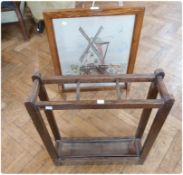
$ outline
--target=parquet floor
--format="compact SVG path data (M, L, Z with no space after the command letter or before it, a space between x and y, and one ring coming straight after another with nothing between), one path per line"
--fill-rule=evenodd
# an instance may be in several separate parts
M136 5L145 6L146 10L137 60L134 73L142 73L153 72L156 68L160 67L164 69L166 73L165 81L169 90L174 96L176 101L147 159L143 165L114 164L108 165L70 165L58 167L54 166L39 137L25 108L23 103L30 91L32 82L30 78L34 71L40 70L43 75L53 75L53 71L46 33L41 34L33 33L29 42L24 42L18 28L14 25L6 26L2 28L2 106L2 169L2 173L181 173L181 156L182 152L181 139L181 117L182 113L181 102L182 95L181 68L181 2L126 2L125 5ZM62 135L67 136L105 136L130 135L135 133L136 128L141 110L115 110L97 111L91 110L81 111L77 111L70 111L56 112L56 119L59 125ZM82 93L82 97L86 99L94 99L104 96L107 98L113 98L115 91L107 91L103 92L92 92ZM136 89L129 95L143 96L146 86L141 86L135 85ZM58 97L57 87L50 87L48 89L50 97ZM73 94L67 94L67 98L72 98Z

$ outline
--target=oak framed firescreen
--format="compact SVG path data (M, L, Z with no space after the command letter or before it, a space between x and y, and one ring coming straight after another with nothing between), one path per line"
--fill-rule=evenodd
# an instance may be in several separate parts
M56 76L49 78L42 78L39 72L32 76L33 82L33 90L25 104L27 110L51 158L56 165L60 165L65 162L71 161L76 162L106 162L110 161L125 162L130 162L142 164L145 160L167 117L173 105L174 101L173 96L169 94L163 80L165 74L161 69L157 69L153 74L134 74L112 75L84 76ZM126 108L135 108L133 109L141 108L143 110L137 129L135 136L122 138L121 137L89 138L91 137L83 138L65 138L61 136L54 118L53 110L95 109L124 109ZM100 82L104 83L111 82L116 83L116 88L117 100L80 100L80 83L100 83ZM70 83L76 84L76 100L68 101L50 101L44 85L47 84L65 84ZM140 99L130 100L121 98L120 87L119 82L129 83L142 82L151 82L146 99ZM153 108L158 108L157 112L148 133L148 134L142 146L141 144L141 140L148 121ZM54 137L55 143L53 143L41 114L40 110L44 110L47 119ZM160 98L156 99L159 92ZM38 96L40 100L38 102L37 98Z
M55 73L57 76L74 75L101 75L108 74L112 75L119 74L133 73L137 54L140 37L145 9L144 7L109 7L107 8L92 9L88 8L80 8L56 10L48 10L43 13L50 49L53 64ZM108 83L79 85L81 91L90 89L97 90L111 89L111 85L109 81ZM75 87L70 84L66 84L61 86L62 91L75 91Z

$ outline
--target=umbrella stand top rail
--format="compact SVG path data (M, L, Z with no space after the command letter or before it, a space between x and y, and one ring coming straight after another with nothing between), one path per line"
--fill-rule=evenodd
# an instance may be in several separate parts
M164 83L163 80L165 74L161 69L157 69L154 73L150 74L133 74L111 75L103 75L81 76L55 76L47 78L42 78L40 74L41 73L37 73L32 76L33 82L33 88L32 93L29 98L28 101L33 103L41 109L52 110L57 110L62 109L66 110L71 109L109 109L132 108L159 108L163 106L164 102L172 97L168 92ZM120 84L118 84L122 82L126 83L131 82L155 82L158 92L160 93L161 99L121 99ZM111 82L116 83L116 93L117 97L116 100L80 100L80 83L109 83ZM72 84L76 84L76 100L70 101L51 101L47 100L43 101L37 101L37 96L39 95L40 87L45 84Z

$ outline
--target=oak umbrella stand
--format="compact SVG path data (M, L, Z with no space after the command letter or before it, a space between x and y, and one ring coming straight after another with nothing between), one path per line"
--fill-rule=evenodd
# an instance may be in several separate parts
M168 115L174 102L173 96L169 94L164 84L163 79L165 74L161 69L157 69L153 74L134 74L112 75L84 76L57 76L49 78L42 78L38 72L32 76L33 82L33 89L31 94L25 104L27 110L47 150L55 165L61 165L62 163L69 162L90 163L115 161L120 162L131 162L141 164L144 162ZM143 110L135 136L126 138L117 137L107 138L109 137L101 138L73 138L61 137L53 114L53 110L63 110L86 109L123 109L125 108L141 108ZM111 82L116 83L117 100L80 100L80 83L109 83ZM47 84L69 84L71 83L76 84L76 101L50 101L44 85ZM119 83L127 83L140 82L151 82L146 99L137 99L131 100L125 99L121 99ZM148 121L153 108L158 108L157 112L148 133L143 145L141 145L141 140ZM39 110L44 110L47 119L54 137L55 143L52 140ZM160 99L157 99L158 92L160 95ZM38 96L40 100L38 102L37 98Z

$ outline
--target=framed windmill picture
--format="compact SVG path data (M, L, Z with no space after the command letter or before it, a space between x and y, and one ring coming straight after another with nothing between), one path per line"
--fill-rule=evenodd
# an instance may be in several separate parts
M138 47L144 13L144 7L121 7L119 8L108 8L91 10L93 9L71 9L57 10L44 12L44 18L49 42L55 73L57 75L91 75L108 74L112 75L120 74L133 73ZM103 88L103 84L87 84L88 87L95 87ZM74 88L72 84L62 85L64 90ZM108 84L104 86L112 86L112 84Z

